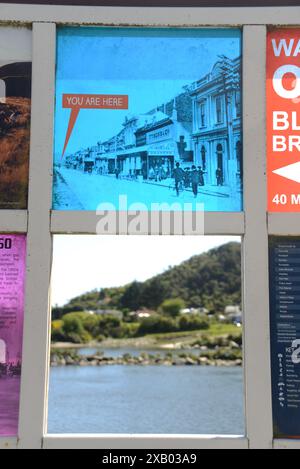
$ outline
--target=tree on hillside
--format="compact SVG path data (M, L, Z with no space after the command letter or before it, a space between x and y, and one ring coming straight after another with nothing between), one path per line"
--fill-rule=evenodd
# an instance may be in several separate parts
M122 296L120 300L121 306L123 308L127 308L130 310L138 310L141 305L142 287L142 283L135 281L134 280L127 288Z
M84 343L88 342L91 338L90 336L84 328L81 320L75 313L71 313L64 316L63 318L62 331L65 336L66 340L75 343Z
M174 318L175 317L177 317L185 306L185 302L181 299L180 298L177 298L173 299L168 299L164 301L163 302L160 306L158 311L162 314L164 314Z
M163 302L166 297L166 290L164 284L158 277L155 277L145 282L142 291L141 298L141 302L140 306L146 307L150 309L157 309L162 302Z

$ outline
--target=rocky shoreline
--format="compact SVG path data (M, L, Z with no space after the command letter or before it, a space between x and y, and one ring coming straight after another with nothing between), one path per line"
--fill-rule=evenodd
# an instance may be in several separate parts
M127 353L121 356L115 357L105 356L101 354L95 355L81 356L74 352L66 351L61 352L56 350L51 353L51 367L74 366L96 366L119 365L134 365L147 366L151 365L172 366L207 366L234 367L242 366L242 358L237 355L235 356L227 350L220 351L206 355L184 354L175 355L170 353L163 356L160 354L154 354L142 353L136 356Z

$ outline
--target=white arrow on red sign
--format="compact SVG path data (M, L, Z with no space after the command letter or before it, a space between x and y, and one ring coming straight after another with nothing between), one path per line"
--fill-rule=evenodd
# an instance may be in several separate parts
M295 182L300 183L300 162L298 162L283 167L275 170L272 172L287 179L291 180Z

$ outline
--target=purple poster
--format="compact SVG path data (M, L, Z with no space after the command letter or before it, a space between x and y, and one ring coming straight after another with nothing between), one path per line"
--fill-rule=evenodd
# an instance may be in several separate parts
M18 432L18 424L22 349L23 322L24 310L24 292L25 270L26 240L26 235L0 235L0 436L16 436Z

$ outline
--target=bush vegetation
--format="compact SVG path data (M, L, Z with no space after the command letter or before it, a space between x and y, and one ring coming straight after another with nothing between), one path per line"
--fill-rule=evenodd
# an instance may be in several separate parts
M54 320L52 323L52 341L57 342L86 343L93 341L101 342L105 338L130 338L142 336L148 334L175 332L181 331L204 330L209 328L209 320L201 315L178 316L174 318L168 315L154 314L137 322L126 322L110 315L92 315L88 313L78 312L73 312L63 316L61 320Z

